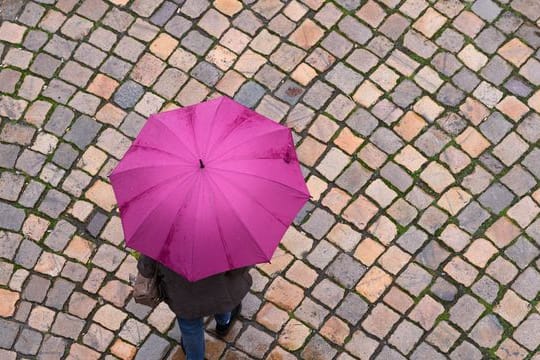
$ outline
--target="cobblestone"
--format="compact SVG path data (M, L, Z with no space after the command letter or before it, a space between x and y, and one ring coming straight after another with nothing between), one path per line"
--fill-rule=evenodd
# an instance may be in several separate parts
M304 174L312 197L286 233L272 262L253 269L254 286L245 300L241 320L224 343L207 334L207 357L214 359L353 359L478 359L489 356L524 358L537 349L538 318L532 304L540 291L539 255L540 233L540 153L535 143L540 139L540 106L537 22L540 10L532 0L422 1L297 0L288 2L222 0L210 1L40 0L9 7L0 26L0 53L4 53L0 82L0 168L0 284L6 288L1 291L0 358L67 358L178 359L180 332L165 304L154 310L134 303L129 284L136 262L123 245L123 231L107 177L152 113L225 94L291 128Z

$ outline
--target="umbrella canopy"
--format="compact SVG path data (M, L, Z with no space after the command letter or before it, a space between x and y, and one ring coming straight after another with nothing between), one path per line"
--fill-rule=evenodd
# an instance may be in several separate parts
M269 261L283 235L298 212L310 196L300 169L294 146L291 130L257 113L227 97L221 97L199 104L150 116L140 133L109 177L117 200L127 245L156 260L192 281L237 268Z

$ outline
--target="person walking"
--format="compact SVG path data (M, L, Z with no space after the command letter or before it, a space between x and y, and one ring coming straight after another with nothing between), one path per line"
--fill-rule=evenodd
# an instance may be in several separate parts
M189 281L181 275L149 257L141 254L137 266L139 272L143 277L151 278L157 270L158 285L164 301L176 315L181 333L181 346L188 360L204 360L205 350L204 327L204 316L214 316L216 323L215 333L220 337L225 337L228 333L241 311L241 302L249 290L252 284L252 279L249 273L249 266L224 272L193 282Z

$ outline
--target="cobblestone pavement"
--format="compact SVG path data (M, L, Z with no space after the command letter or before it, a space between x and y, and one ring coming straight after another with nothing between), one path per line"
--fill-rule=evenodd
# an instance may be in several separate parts
M224 342L212 335L213 323L208 324L207 342L209 359L487 359L540 359L540 236L540 86L540 3L536 0L243 0L41 0L27 1L1 0L0 43L0 359L180 359L178 328L166 304L152 309L133 303L129 281L137 262L124 246L118 213L107 177L151 113L225 94L294 129L303 170L313 197L289 229L272 263L253 268L254 287L244 302L243 317Z

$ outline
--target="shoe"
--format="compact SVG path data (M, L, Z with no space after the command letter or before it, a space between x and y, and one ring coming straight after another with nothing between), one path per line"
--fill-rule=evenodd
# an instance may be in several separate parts
M229 332L234 322L237 318L241 311L241 302L239 305L232 310L231 315L230 321L225 325L221 325L216 323L216 334L220 337L225 337Z

